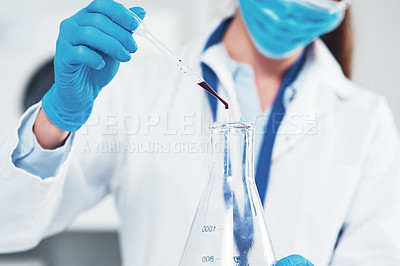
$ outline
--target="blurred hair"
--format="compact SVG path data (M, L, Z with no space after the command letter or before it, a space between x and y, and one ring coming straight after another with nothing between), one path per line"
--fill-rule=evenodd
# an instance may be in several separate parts
M351 78L352 72L352 67L353 45L353 37L352 18L350 8L346 12L345 17L343 21L339 27L335 30L325 35L321 36L321 38L327 46L342 68L343 72L346 77Z

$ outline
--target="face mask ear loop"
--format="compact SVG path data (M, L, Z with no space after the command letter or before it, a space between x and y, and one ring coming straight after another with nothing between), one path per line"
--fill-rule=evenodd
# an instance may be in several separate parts
M325 4L324 4L320 2L322 0L302 0L309 3L319 8L321 8L326 10L329 12L335 12L338 10L345 10L349 8L352 2L352 0L343 0L339 2L337 2L333 0L325 0ZM333 3L333 6L329 7L326 5L332 5ZM326 2L330 2L330 4L327 4Z
M342 0L339 4L338 8L344 10L342 11L346 11L349 7L350 9L351 3L352 5L352 0Z
M352 2L352 0L343 0L344 4L346 5L346 9L347 9L351 6Z

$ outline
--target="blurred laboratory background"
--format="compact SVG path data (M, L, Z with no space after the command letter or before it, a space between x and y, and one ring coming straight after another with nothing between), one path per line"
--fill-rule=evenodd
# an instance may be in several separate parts
M88 4L88 0L70 0L66 1L56 0L20 0L18 1L2 1L0 12L0 133L15 123L25 108L41 96L43 86L48 86L49 76L52 72L51 60L53 56L60 22ZM399 73L400 51L399 46L400 42L398 12L400 8L400 0L387 0L383 2L372 0L354 0L352 5L355 39L353 74L353 80L362 86L385 95L394 113L397 125L400 126L400 88L398 78ZM72 224L66 232L43 241L38 247L31 251L15 254L0 255L0 266L39 266L94 265L98 266L120 265L117 231L119 222L112 198L108 197L99 205L79 216ZM190 39L194 38L212 25L233 8L235 0L127 0L119 1L128 7L137 5L145 7L148 13L146 20L152 31L171 48L175 50ZM159 53L139 38L139 51L134 57L153 55Z

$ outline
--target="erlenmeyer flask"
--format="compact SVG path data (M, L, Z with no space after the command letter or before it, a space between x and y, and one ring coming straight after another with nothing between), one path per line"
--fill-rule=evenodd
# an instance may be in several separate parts
M212 150L210 162L210 174L208 183L198 206L181 260L180 266L212 265L225 266L270 266L275 265L276 261L266 224L263 210L254 180L254 132L255 128L252 124L244 123L214 123L211 127L211 144Z

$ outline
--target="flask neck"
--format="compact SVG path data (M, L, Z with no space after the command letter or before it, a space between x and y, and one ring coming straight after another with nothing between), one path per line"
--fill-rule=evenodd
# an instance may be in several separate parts
M212 150L210 164L210 177L199 204L196 213L181 262L180 266L204 265L205 262L211 262L217 266L226 265L247 266L251 265L264 266L275 266L275 257L269 236L261 203L257 191L254 178L254 142L254 125L242 123L230 123L226 124L214 123L211 128L211 136Z
M221 150L214 150L212 154L211 177L215 183L221 184L224 198L225 209L232 214L233 224L233 236L238 254L236 258L240 265L248 265L248 255L254 243L254 224L253 217L258 214L253 202L256 194L256 188L254 178L254 153L253 149L254 129L252 125L235 123L234 125L228 124L228 128L218 128L212 132L212 141L213 145L220 146ZM217 179L222 177L224 180Z
M230 177L241 180L246 179L254 180L254 128L251 124L239 123L233 123L229 124L218 124L212 128L211 141L213 147L211 157L211 174L216 171L218 177L224 176L225 178Z

